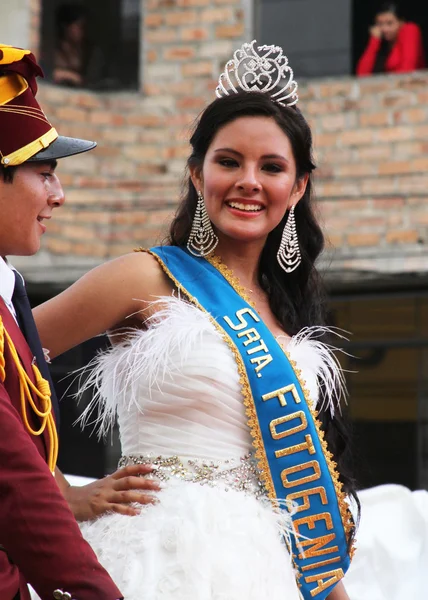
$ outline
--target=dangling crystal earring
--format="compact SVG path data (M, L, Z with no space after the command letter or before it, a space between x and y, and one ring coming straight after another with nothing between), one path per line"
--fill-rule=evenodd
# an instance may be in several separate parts
M219 241L214 231L206 209L202 193L199 191L197 192L198 200L190 234L187 244L187 248L192 255L199 257L203 257L211 253L216 247Z
M289 213L283 232L280 245L277 254L277 259L280 266L286 273L290 273L297 269L301 263L301 255L299 247L295 220L294 211L295 207L293 206L289 209Z

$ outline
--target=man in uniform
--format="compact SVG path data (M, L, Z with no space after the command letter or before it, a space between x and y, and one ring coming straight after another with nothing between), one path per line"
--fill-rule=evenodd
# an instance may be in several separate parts
M53 210L64 202L64 195L55 171L57 159L93 149L96 143L59 136L47 119L36 100L36 76L43 74L30 51L0 45L0 600L29 600L27 582L31 584L43 600L117 600L121 594L107 573L98 562L92 550L82 537L77 524L53 476L58 448L56 421L57 404L21 276L8 265L6 255L31 255L38 251L46 220L50 218Z

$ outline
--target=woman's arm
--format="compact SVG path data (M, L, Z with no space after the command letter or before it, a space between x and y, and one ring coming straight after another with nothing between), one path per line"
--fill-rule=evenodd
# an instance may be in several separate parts
M400 62L394 72L399 73L410 72L416 70L419 66L419 60L420 56L423 51L422 37L420 29L415 23L407 23L402 26L399 34L400 54Z
M357 65L356 72L358 76L364 76L372 74L376 59L377 54L379 50L381 43L381 38L372 35L369 40L369 42L364 52L360 58Z
M127 320L131 326L131 318L143 320L147 314L143 312L147 307L147 303L159 296L171 294L171 284L163 273L156 260L150 254L138 252L126 255L106 263L92 270L59 295L34 309L34 316L43 347L49 349L52 358L79 344L120 324L126 326Z
M331 593L327 596L327 600L350 600L348 595L343 584L343 582L339 582L335 587Z

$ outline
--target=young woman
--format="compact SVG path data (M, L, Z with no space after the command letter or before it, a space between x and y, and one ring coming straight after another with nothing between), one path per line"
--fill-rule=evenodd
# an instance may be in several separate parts
M94 269L67 290L35 311L43 345L55 356L98 333L109 330L113 348L96 359L90 380L98 385L95 403L101 402L101 432L118 416L123 456L120 464L153 463L162 485L155 504L144 506L135 518L113 513L81 525L84 535L129 600L248 599L348 598L340 581L349 564L354 528L346 500L354 488L342 461L347 442L335 405L341 382L340 368L319 338L324 330L323 286L314 264L323 247L323 235L313 214L311 173L314 168L310 127L296 107L296 85L281 48L250 43L237 50L220 79L217 98L204 111L191 138L188 184L165 246L124 256Z
M367 46L357 65L357 75L362 76L370 75L374 73L403 73L425 68L425 56L421 31L417 24L405 21L397 3L385 2L376 13L375 23L370 29L370 38Z

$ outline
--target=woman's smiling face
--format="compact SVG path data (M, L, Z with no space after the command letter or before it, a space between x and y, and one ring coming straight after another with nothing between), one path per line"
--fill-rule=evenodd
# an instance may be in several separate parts
M303 195L306 187L308 175L296 180L296 165L290 141L286 135L272 118L261 116L246 116L238 118L224 126L218 131L209 147L201 170L191 168L191 177L196 190L203 193L208 214L221 241L228 238L245 243L265 241L269 233L280 223L287 209L296 204Z

